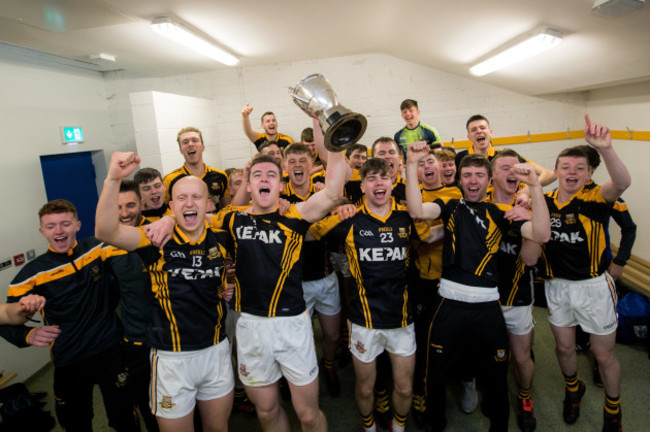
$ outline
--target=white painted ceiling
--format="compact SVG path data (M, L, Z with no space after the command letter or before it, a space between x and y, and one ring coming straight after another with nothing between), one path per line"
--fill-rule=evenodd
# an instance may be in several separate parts
M163 76L212 70L226 67L176 45L160 36L150 28L150 21L163 15L182 22L195 30L208 36L240 58L242 67L358 54L383 53L459 75L470 76L467 68L494 50L514 39L546 26L559 30L565 35L562 44L550 51L487 76L475 79L518 92L535 95L585 90L650 80L650 5L619 19L604 19L589 13L595 0L301 0L0 0L0 55L24 55L14 45L86 63L89 55L106 53L116 57L116 62L103 69L118 69L149 76Z

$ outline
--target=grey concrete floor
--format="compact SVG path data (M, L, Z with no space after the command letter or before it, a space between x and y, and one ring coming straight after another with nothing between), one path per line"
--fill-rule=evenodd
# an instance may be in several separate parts
M532 393L537 417L538 431L597 431L601 429L604 391L593 384L591 373L592 358L584 353L579 353L579 376L588 386L583 400L580 419L572 426L564 424L562 419L563 381L554 353L554 343L546 317L546 309L536 307L534 313L537 321L534 350L536 359L536 370ZM626 431L650 431L650 363L647 346L628 346L619 344L615 350L622 367L622 385L621 404L623 411L623 426ZM320 405L329 422L329 430L335 432L361 431L361 424L353 397L354 383L354 372L351 364L339 371L342 384L342 397L334 399L321 390ZM460 393L460 384L451 384L448 389L447 412L448 425L446 431L488 431L489 421L478 411L468 415L462 412L458 404ZM52 394L52 368L49 364L25 383L33 391L48 391L46 410L54 411L54 402ZM230 416L230 431L256 432L261 430L256 418L237 413ZM99 391L95 389L95 416L93 425L95 431L113 430L108 427ZM292 431L299 431L300 427L288 403L285 407L292 423ZM510 431L518 431L514 407L511 411ZM511 404L517 395L514 379L510 379ZM412 432L418 430L410 417L406 428ZM319 332L316 324L317 337Z

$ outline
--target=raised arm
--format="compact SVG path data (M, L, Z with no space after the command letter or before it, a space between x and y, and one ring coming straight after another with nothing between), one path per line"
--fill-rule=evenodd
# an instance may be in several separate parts
M313 131L314 143L320 159L324 164L327 168L328 164L329 153L324 144L324 135L322 130L318 119L313 118ZM352 174L352 168L346 163L345 177L345 181L349 180Z
M416 142L409 145L407 149L406 184L406 195L408 212L413 219L436 219L440 217L441 209L439 205L434 203L422 203L422 195L419 186L417 172L418 162L428 154L430 150L426 142Z
M254 142L257 138L257 134L252 128L250 120L250 115L253 110L249 103L245 103L247 104L242 108L242 124L244 132L251 142Z
M621 195L631 184L631 178L627 169L614 150L612 145L610 132L609 128L591 122L588 114L585 114L585 139L589 145L596 149L600 153L611 179L601 186L601 192L603 196L607 201L612 202L616 201Z
M536 171L532 165L525 163L523 164L517 164L512 167L512 171L518 180L528 185L532 209L532 216L530 221L523 224L521 229L521 233L524 238L540 243L546 243L550 238L551 233L550 226L550 218L548 208L545 201L541 185L537 176Z
M141 159L133 152L116 152L112 155L102 192L97 205L95 233L96 237L105 242L117 247L127 250L135 250L140 242L140 231L134 227L119 224L119 218L118 199L120 184L123 178L127 176L134 171Z
M328 166L326 171L325 184L323 189L310 197L307 201L295 204L297 209L305 220L315 222L321 219L335 206L339 204L339 199L343 194L343 188L346 181L346 168L349 168L346 162L343 152L328 152Z
M543 186L546 186L552 183L556 180L556 177L553 170L550 170L538 164L534 167L538 176L540 184Z

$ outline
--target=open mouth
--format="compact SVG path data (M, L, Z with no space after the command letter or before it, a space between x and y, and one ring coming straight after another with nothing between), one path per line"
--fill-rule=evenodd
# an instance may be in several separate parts
M565 181L568 187L575 187L578 183L578 179L574 177L567 177Z
M433 181L435 176L435 172L431 171L427 171L426 173L425 171L425 178L429 181Z
M188 155L192 156L196 154L198 152L194 149L190 149L189 151L188 149Z
M187 212L183 212L183 218L186 223L190 225L194 225L197 221L198 215L197 211L185 211Z
M517 180L513 178L508 178L506 181L509 186L516 186L517 184Z
M386 197L386 190L384 189L379 189L375 191L374 190L373 195L378 199L382 199Z
M59 247L65 247L67 246L68 238L67 236L60 236L54 238L54 241L58 248Z
M262 187L259 189L259 193L260 197L265 198L269 196L270 194L270 188L266 187Z
M152 196L150 199L153 205L158 206L160 204L161 198L160 196Z
M132 217L124 217L119 219L121 224L125 224L126 225L131 223L133 219Z
M302 181L304 177L304 171L302 170L295 170L294 172L294 176L297 181Z

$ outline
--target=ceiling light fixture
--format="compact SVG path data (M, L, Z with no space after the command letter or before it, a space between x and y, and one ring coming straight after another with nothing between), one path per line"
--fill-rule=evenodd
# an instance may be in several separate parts
M169 17L161 17L154 19L151 25L155 31L170 39L217 61L229 66L233 66L239 63L239 59L202 37L195 34L186 28L174 22Z
M549 28L545 29L521 42L502 51L473 66L469 70L470 74L477 76L482 76L546 51L551 48L558 45L562 39L562 35L559 31Z

